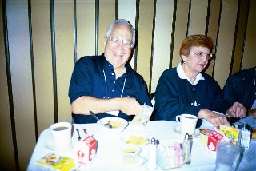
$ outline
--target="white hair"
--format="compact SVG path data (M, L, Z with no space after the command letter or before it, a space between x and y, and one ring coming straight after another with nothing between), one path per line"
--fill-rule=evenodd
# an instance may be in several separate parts
M113 30L114 26L119 25L127 25L129 29L132 36L131 45L132 49L134 47L135 43L135 30L132 24L130 24L130 22L124 19L116 19L118 20L114 20L110 26L109 26L107 31L106 34L106 39L108 39L110 37Z

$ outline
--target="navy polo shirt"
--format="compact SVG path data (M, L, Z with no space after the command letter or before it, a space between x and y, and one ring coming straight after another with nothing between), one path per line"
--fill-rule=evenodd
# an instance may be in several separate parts
M71 78L69 90L70 104L79 97L83 96L87 96L107 99L117 97L134 97L140 104L144 104L151 105L149 95L148 97L147 87L142 77L131 68L129 64L126 65L126 72L120 77L116 79L115 76L113 65L109 63L106 59L104 55L100 56L90 56L81 58L76 62L73 73ZM93 117L89 115L72 114L74 123L95 123L97 120ZM129 121L132 120L133 116L130 116L123 113L119 112L118 116L123 118ZM109 116L114 116L106 113L101 113L96 115L100 119Z

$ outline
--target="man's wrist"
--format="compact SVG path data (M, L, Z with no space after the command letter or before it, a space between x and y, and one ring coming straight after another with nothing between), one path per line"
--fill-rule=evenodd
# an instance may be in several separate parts
M117 98L113 98L109 100L110 102L110 104L108 105L114 106L115 110L122 110L123 106L122 98L118 97Z

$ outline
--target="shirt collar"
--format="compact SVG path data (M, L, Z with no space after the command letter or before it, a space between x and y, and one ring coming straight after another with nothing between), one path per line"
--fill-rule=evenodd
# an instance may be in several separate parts
M184 79L188 81L190 81L188 82L192 85L197 85L200 80L205 80L205 79L200 72L199 74L198 74L195 79L193 83L186 75L182 67L181 63L179 63L177 67L177 71L179 78Z
M106 60L106 55L105 57L104 53L102 54L103 60L103 64L102 69L107 70L107 72L112 72L110 73L114 72L114 67L110 62ZM130 75L132 71L133 70L128 62L125 64L126 70L126 72L121 76L123 77L125 75Z

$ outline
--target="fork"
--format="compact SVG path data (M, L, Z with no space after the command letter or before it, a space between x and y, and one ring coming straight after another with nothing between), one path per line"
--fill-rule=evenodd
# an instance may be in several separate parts
M78 136L78 141L79 141L83 138L80 136L79 129L76 129Z

